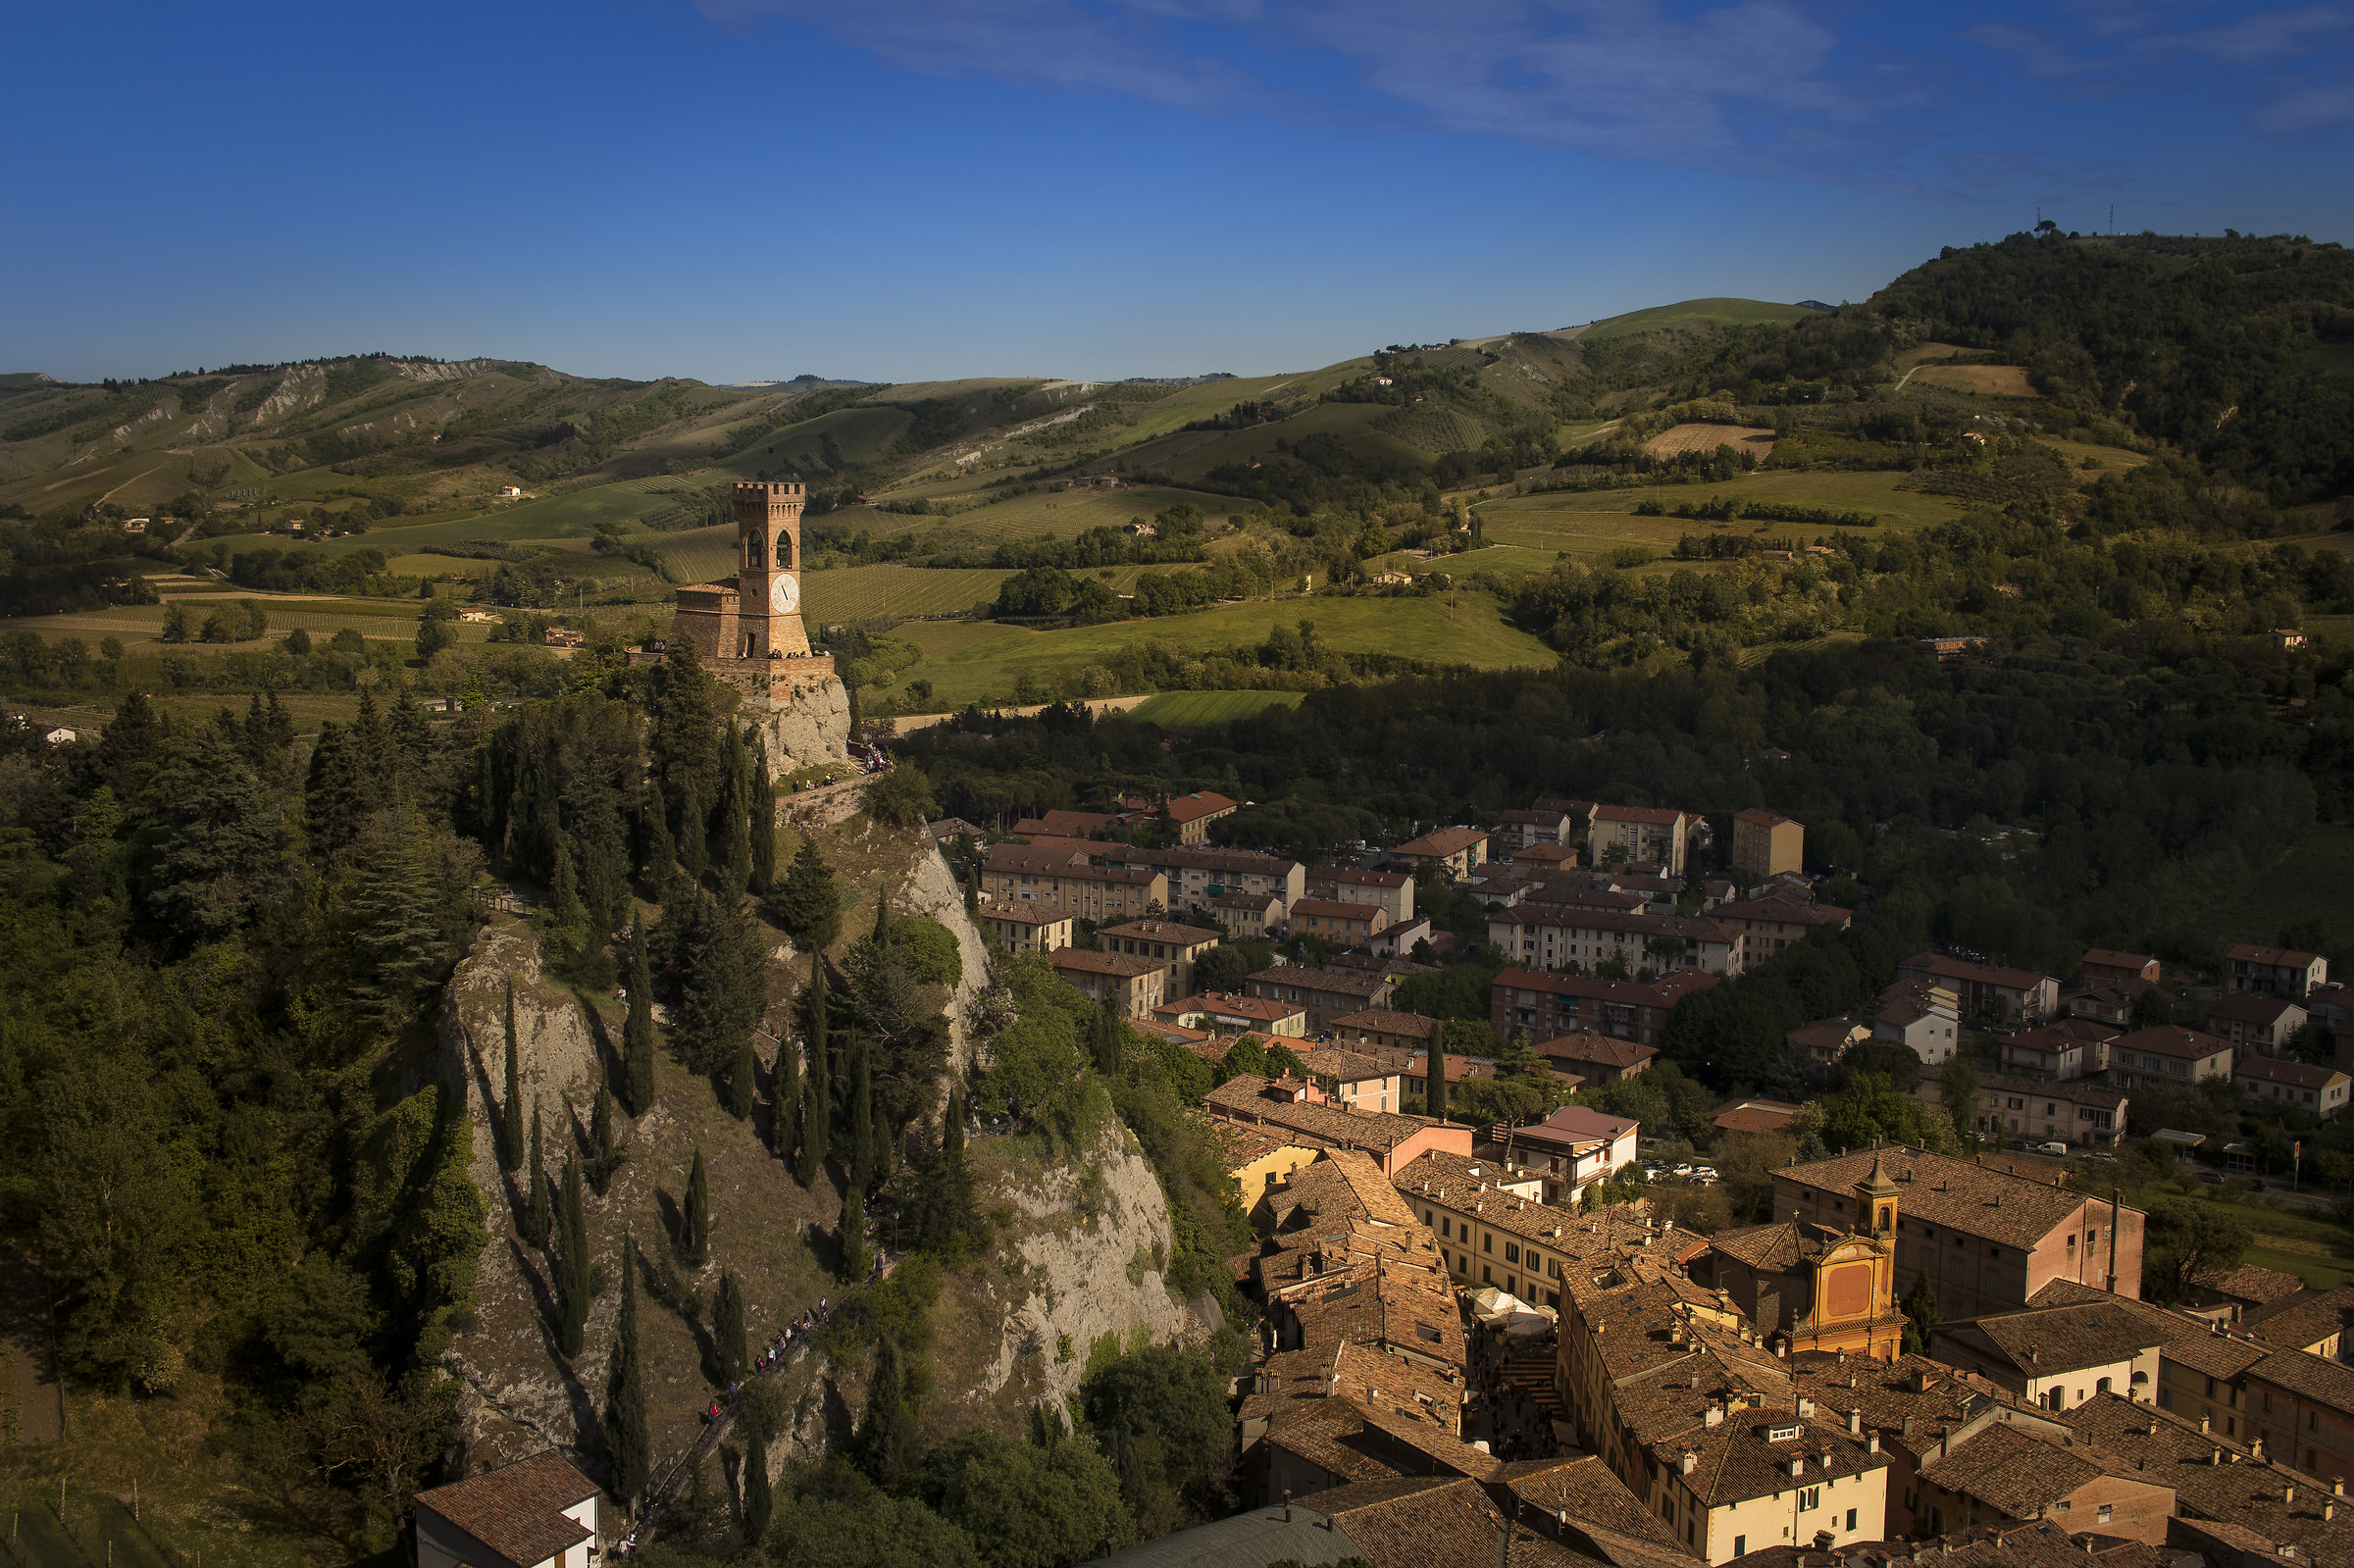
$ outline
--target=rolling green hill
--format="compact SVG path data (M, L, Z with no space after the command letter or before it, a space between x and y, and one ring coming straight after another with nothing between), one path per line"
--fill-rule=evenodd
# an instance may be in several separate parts
M1692 299L1669 305L1653 307L1594 322L1576 334L1580 340L1605 340L1650 332L1680 329L1700 326L1743 326L1761 324L1792 325L1821 313L1807 307L1729 297Z

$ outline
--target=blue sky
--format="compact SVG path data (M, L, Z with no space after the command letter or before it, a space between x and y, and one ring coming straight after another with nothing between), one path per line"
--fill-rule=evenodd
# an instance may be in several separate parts
M894 381L977 375L1101 377L1305 369L1395 341L1554 328L1694 295L1856 299L1936 251L2028 228L2040 207L2065 227L2201 231L2291 231L2354 242L2354 2L2275 7L2143 0L1913 5L1534 0L575 0L565 3L11 7L0 26L12 72L12 149L0 178L0 366L82 379L368 350L534 359L586 375L750 379L813 373Z

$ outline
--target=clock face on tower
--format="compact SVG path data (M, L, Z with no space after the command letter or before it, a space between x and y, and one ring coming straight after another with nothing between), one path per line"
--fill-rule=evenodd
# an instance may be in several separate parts
M797 574L782 574L773 579L770 593L770 602L773 613L780 615L792 615L797 613L798 599Z

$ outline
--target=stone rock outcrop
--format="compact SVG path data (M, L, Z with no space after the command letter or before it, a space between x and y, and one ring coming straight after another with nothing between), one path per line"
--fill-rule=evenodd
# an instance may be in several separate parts
M829 679L750 716L764 736L772 772L781 774L844 758L850 735L850 718L848 690L839 679Z

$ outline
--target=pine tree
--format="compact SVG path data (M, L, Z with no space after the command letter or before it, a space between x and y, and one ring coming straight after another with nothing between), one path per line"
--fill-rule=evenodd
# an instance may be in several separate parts
M829 1153L831 1110L827 982L820 954L811 953L811 979L808 991L805 1087L800 1117L800 1156L795 1168L795 1178L805 1189L813 1185Z
M539 1107L534 1104L526 1204L520 1229L522 1239L529 1244L543 1251L550 1245L551 1220L548 1185L544 1164Z
M867 1472L880 1487L895 1488L902 1478L910 1455L911 1439L905 1400L905 1381L896 1338L888 1332L881 1337L866 1410L858 1432L858 1442Z
M864 1279L870 1268L865 1246L863 1207L859 1190L854 1183L845 1183L843 1189L841 1213L838 1225L842 1279L853 1283Z
M349 845L357 836L370 807L355 746L347 731L331 721L324 721L314 745L304 792L304 819L313 852L330 855Z
M623 1294L612 1360L605 1429L608 1451L613 1470L613 1492L627 1506L633 1506L650 1478L650 1427L647 1416L639 1337L637 1277L640 1266L634 1238L625 1238Z
M682 1207L680 1248L682 1260L688 1267L699 1269L707 1263L709 1256L709 1224L707 1179L704 1159L698 1144L695 1150Z
M764 908L769 919L790 936L797 948L814 952L829 947L841 931L841 891L835 874L810 839L803 839L787 871L770 891Z
M499 1154L501 1168L511 1173L522 1164L524 1153L524 1124L520 1082L519 1045L515 1012L514 986L511 980L506 986L504 1002L505 1087Z
M689 956L677 1042L683 1056L694 1070L716 1076L731 1068L758 1019L765 1000L764 971L756 936L742 913L739 893L705 900L695 941Z
M569 1360L579 1357L583 1351L590 1291L590 1270L578 1157L567 1155L558 1219L561 1248L554 1273L558 1313L557 1336L559 1352Z
M748 1543L757 1546L766 1535L773 1515L774 1498L768 1472L765 1433L747 1435L743 1462L742 1509L744 1538Z
M729 1114L739 1120L747 1120L754 1109L757 1072L757 1057L748 1032L740 1042L735 1060L730 1068L724 1104Z
M623 1062L622 1100L633 1116L641 1116L650 1107L654 1092L655 1055L658 1047L651 1014L652 983L645 939L641 933L631 944L628 980L628 1011L623 1034Z
M755 741L753 770L747 804L748 817L747 828L751 856L750 885L753 894L765 897L774 885L776 874L775 793L764 745Z
M739 1382L744 1376L748 1363L742 1293L732 1273L723 1271L716 1294L713 1316L713 1335L714 1382L724 1386Z

